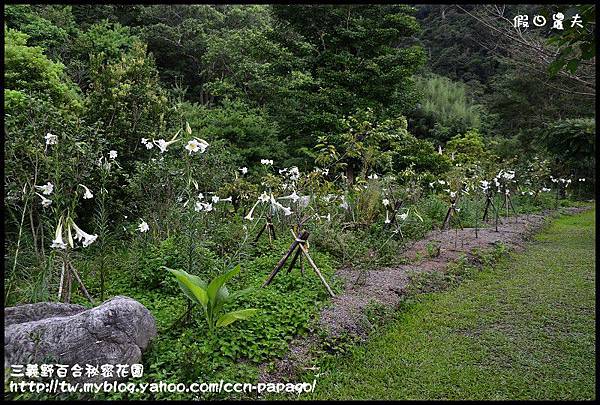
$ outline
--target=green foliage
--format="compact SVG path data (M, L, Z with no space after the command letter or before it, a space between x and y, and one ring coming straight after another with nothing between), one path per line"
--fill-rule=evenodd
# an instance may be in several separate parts
M149 137L159 132L168 112L166 95L158 83L158 77L153 60L146 53L146 45L136 41L129 52L122 54L120 60L105 62L103 53L93 56L91 64L91 89L86 100L87 119L91 121L98 121L103 123L106 136L114 148L128 160L132 157L140 138L139 134Z
M482 136L477 129L472 129L461 135L460 134L453 137L446 145L446 153L453 154L455 162L464 165L471 165L488 161L492 158L491 154L487 149Z
M562 173L566 175L573 175L578 179L582 177L590 179L595 179L595 155L596 133L595 120L591 119L568 119L550 123L547 127L543 140L546 147L555 157L554 165L556 173Z
M454 82L445 77L433 74L423 77L419 77L417 81L417 87L422 96L412 124L413 129L418 136L427 137L443 143L455 136L468 130L479 128L481 119L479 113L481 107L473 104L467 94L467 86L459 82Z
M481 217L480 179L490 179L500 168L517 172L511 191L518 214L573 204L568 198L592 195L595 141L592 104L554 91L486 53L474 40L476 27L454 9L421 5L416 19L412 7L400 5L150 5L10 5L5 10L5 107L6 305L54 300L59 287L60 259L73 263L95 300L124 294L140 301L155 316L160 333L144 356L145 382L205 380L250 381L258 378L260 364L284 356L294 337L320 332L314 321L330 298L318 279L300 259L290 273L282 270L267 288L259 288L291 242L289 230L305 219L304 228L310 231L310 254L334 289L341 290L333 271L343 265L365 270L398 264L407 245L441 225L449 206L449 192L469 187L458 202L463 226L473 226ZM50 247L59 222L65 230L75 224L99 237L89 248L64 250ZM107 394L112 399L190 399L188 395L159 394ZM262 238L252 243L270 212L278 239ZM425 23L425 37L419 38L432 56L424 71L425 52L415 41L419 19ZM328 342L330 351L345 352L352 342L342 339ZM40 184L53 183L49 206L40 194ZM187 144L197 138L208 144L206 151L194 152ZM87 303L73 285L72 302ZM554 185L549 175L574 176ZM159 140L174 140L167 150L158 150ZM191 318L193 302L206 316ZM382 315L376 307L368 309L370 320ZM57 143L45 144L47 133L57 135ZM276 202L289 206L293 213L285 215ZM246 294L229 293L228 288L241 292L246 286L254 289ZM84 186L91 188L94 197L84 197ZM175 269L180 283L164 268ZM243 270L226 271L239 262ZM246 217L253 206L255 219Z
M30 96L39 97L49 101L60 108L76 108L80 106L80 98L74 85L64 74L64 67L61 63L53 62L44 55L41 47L27 45L28 34L11 29L5 27L4 63L5 69L5 91L12 90L8 94L9 108L22 106L25 102L25 97ZM16 91L22 94L17 96Z
M44 49L48 56L55 61L68 51L70 38L76 30L75 23L71 11L71 6L67 5L30 5L21 4L17 5L5 5L5 27L7 26L27 34L29 44Z
M224 145L240 164L251 168L257 166L261 160L266 157L280 162L284 161L288 153L285 145L279 138L279 128L271 120L263 109L253 108L241 101L225 101L221 106L210 109L200 105L183 103L180 111L186 118L193 128L198 128L201 136L214 139L221 139L225 141Z
M214 333L218 327L224 327L239 320L245 320L256 314L257 309L246 309L233 311L222 314L224 305L233 301L243 294L248 292L247 290L239 291L235 293L229 293L228 289L223 285L241 271L239 265L230 271L216 277L208 284L197 276L189 274L182 270L167 269L175 276L180 287L186 296L195 303L203 307L206 319L210 332Z
M591 60L595 57L596 53L595 16L595 6L591 5L582 5L573 9L569 9L566 14L565 20L571 19L575 14L579 15L582 27L575 26L565 30L554 32L548 40L548 43L559 47L560 51L548 68L550 75L555 76L562 68L574 74L581 64Z

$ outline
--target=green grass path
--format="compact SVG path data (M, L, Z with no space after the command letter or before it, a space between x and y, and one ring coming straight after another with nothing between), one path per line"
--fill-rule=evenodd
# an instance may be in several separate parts
M489 270L483 271L451 291L431 294L413 304L390 325L374 335L365 345L357 347L349 356L333 359L322 365L313 398L328 399L595 399L595 210L572 216L562 216L546 228L524 252L511 254Z

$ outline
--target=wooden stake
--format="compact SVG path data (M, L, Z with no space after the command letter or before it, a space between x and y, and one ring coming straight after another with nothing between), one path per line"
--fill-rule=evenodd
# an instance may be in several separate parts
M92 305L96 305L94 301L89 294L84 284L78 274L76 270L72 265L70 262L69 265L71 269L79 284L82 291L86 297L92 304Z
M272 280L275 276L280 270L296 248L297 248L300 243L299 240L306 240L309 235L309 231L303 231L299 237L293 241L285 255L281 258L267 279L263 284L262 287L264 287L270 284Z
M63 260L61 270L60 280L59 284L58 299L60 302L62 299L62 295L64 279L65 271L65 263L63 258Z
M266 221L264 225L263 223L263 226L255 238L253 242L254 243L256 243L264 231L267 226L267 225Z
M328 292L331 297L335 297L335 295L329 286L316 265L310 256L303 243L300 243L299 246L307 260L314 270L326 288Z
M296 252L288 268L287 273L290 273L292 270L299 256L301 261L301 255L300 257L301 251L300 249L296 249Z

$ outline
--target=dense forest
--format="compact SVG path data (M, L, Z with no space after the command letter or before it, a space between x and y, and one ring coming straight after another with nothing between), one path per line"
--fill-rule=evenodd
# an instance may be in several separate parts
M240 290L261 285L290 243L289 227L310 229L311 255L328 281L341 266L369 269L394 262L402 247L437 227L492 227L481 219L488 200L497 201L488 219L535 211L592 199L595 192L595 6L381 5L5 5L4 117L5 306L53 300L86 305L124 294L143 303L157 319L159 337L144 358L148 379L253 378L258 365L284 354L289 340L312 329L309 321L328 298L319 278L295 272L277 276L272 286L233 297L224 304L237 318L227 321L196 309L204 303L191 293L190 277L225 280ZM518 14L545 14L550 24L516 32L511 19ZM552 14L564 14L565 31L551 30ZM574 15L582 17L582 28L570 26Z

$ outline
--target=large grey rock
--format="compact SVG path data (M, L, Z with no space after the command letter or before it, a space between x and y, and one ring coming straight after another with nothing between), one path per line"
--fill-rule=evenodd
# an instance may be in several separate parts
M154 317L142 304L128 297L117 296L92 309L87 309L78 305L54 303L42 303L22 305L5 309L5 359L5 368L17 364L57 364L78 365L128 364L141 363L142 351L146 349L150 341L157 333Z

